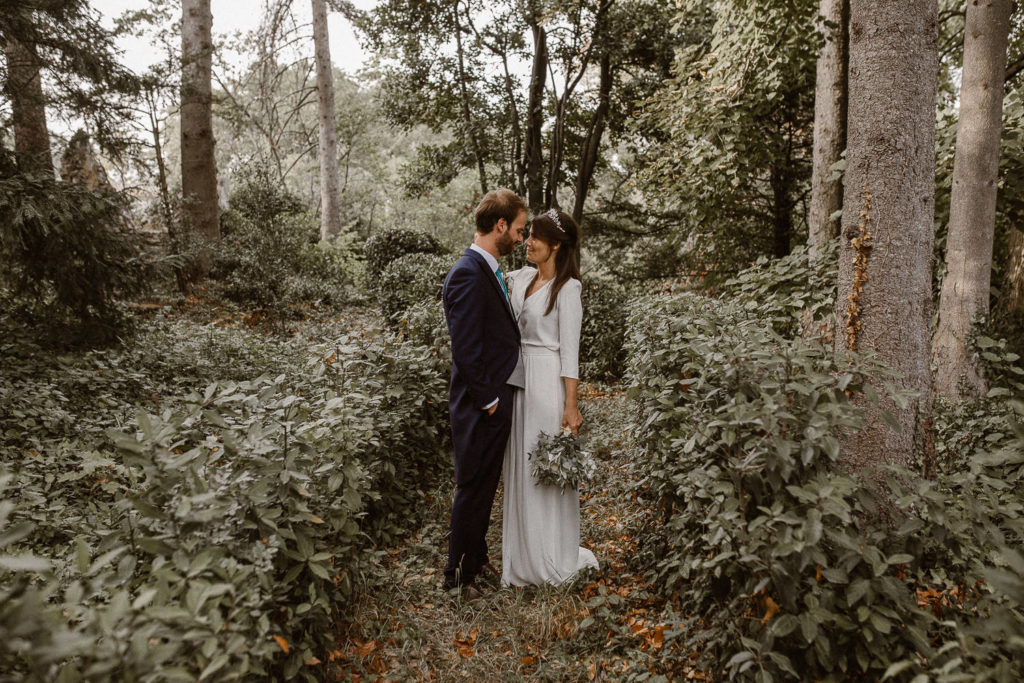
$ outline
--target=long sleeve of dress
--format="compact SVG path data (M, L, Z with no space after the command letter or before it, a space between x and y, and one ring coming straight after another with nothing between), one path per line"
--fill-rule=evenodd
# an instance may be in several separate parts
M582 287L580 281L571 278L563 286L559 292L557 301L559 334L559 352L561 364L561 377L575 379L579 379L579 346L583 314L581 298Z

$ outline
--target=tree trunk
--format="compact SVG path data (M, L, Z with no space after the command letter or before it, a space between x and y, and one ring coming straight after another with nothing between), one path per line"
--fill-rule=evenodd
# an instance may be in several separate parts
M583 145L577 177L575 192L575 201L572 215L577 224L581 224L584 206L596 165L600 149L601 140L606 126L607 116L610 106L610 97L612 85L612 75L610 54L604 53L600 61L599 103L592 117L588 133Z
M341 225L336 143L335 101L332 68L329 49L326 5L324 0L312 0L312 5L317 83L319 98L318 118L319 122L319 144L321 199L321 240L331 240L339 234Z
M931 414L930 337L934 196L935 97L938 65L936 0L852 0L849 87L849 124L837 301L835 351L840 361L848 349L876 352L882 362L902 376L895 381L900 388L916 394L901 408L881 391L880 403L872 404L861 394L852 399L865 408L867 423L860 432L843 437L843 459L850 468L880 477L876 467L889 463L910 466L917 436L922 436ZM900 428L892 428L882 417L882 409L893 415Z
M792 184L790 169L790 160L787 158L784 164L773 165L770 170L770 182L773 197L772 206L773 231L772 252L775 258L781 258L790 254L793 223L792 215L794 202L791 198Z
M813 162L810 207L808 219L810 244L813 249L839 236L839 221L829 217L842 208L843 188L840 180L830 180L832 173L830 167L839 161L846 146L847 120L847 86L849 10L849 0L820 0L820 28L825 37L825 42L818 56L815 95L815 115L813 137Z
M1009 243L1009 257L1004 285L1001 297L1001 309L1010 314L1024 314L1024 232L1016 228L1012 228Z
M183 221L186 230L195 231L203 240L205 245L197 261L197 280L205 277L210 270L212 247L220 242L218 195L211 108L212 16L210 10L210 0L182 0L182 9L181 159L182 165Z
M466 83L467 79L464 63L464 53L458 3L453 6L453 13L456 42L459 85L463 120L477 164L481 190L484 195L488 192L488 187L483 150L479 139L477 127L472 115L469 98L468 88Z
M6 89L12 104L12 126L14 134L14 147L18 165L21 172L55 174L47 127L44 95L42 91L40 69L34 45L26 45L10 38L4 47L8 69Z
M544 209L544 181L542 128L544 119L543 110L548 58L546 42L546 33L544 28L535 23L532 27L534 46L534 52L526 117L526 143L525 148L528 204L535 213Z
M949 397L960 398L962 387L969 395L980 396L987 392L986 382L979 376L975 361L970 358L966 343L974 322L988 317L1001 133L1003 90L1012 0L974 0L967 4L959 116L953 171L946 257L947 270L942 285L939 307L939 321L932 348L936 391Z

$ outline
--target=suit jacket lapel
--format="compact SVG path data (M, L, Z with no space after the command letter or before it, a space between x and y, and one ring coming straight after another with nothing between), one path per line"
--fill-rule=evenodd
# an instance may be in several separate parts
M504 304L504 308L518 333L518 325L511 307L510 297L506 295L497 279L496 273L490 270L488 265L485 259L471 249L468 249L464 252L477 263L479 267L486 275L493 288Z

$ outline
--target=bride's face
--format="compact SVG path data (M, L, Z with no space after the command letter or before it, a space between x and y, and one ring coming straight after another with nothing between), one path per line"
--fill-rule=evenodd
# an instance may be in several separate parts
M526 256L528 261L538 266L546 262L553 257L555 250L543 240L535 236L531 235L525 243L527 251Z

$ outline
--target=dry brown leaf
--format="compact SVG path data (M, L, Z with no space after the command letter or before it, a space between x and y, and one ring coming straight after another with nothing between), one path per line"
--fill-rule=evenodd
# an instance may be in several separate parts
M289 654L289 647L288 643L286 639L278 635L274 635L273 638L281 648L285 654Z

